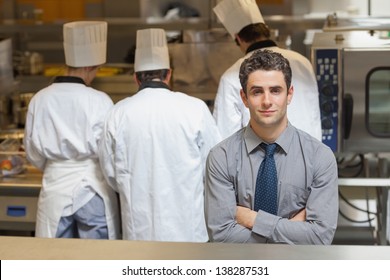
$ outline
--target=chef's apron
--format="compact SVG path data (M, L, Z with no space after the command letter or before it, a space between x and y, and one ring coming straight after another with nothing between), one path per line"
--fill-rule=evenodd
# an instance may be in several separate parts
M96 193L104 200L109 239L119 239L119 213L117 196L113 189L111 189L104 179L97 159L88 159L81 161L70 160L62 161L48 161L44 171L42 183L42 188L39 196L38 205L35 236L40 237L45 237L54 238L57 231L59 221L62 216L68 216L73 214L88 202Z

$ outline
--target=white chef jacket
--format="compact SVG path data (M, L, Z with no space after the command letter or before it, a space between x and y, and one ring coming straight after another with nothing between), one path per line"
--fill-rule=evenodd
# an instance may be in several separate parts
M102 174L98 162L98 155L97 151L105 117L108 111L113 105L112 100L104 93L86 86L80 78L74 77L57 77L54 83L35 94L29 105L25 128L24 143L28 161L44 172L41 192L39 197L36 227L36 236L43 237L55 237L60 217L71 215L87 203L97 192L105 202L105 207L109 238L114 239L119 237L119 211L115 192L109 187Z
M294 87L294 94L291 102L287 108L287 115L289 120L295 127L308 133L322 142L322 135L318 87L313 68L310 62L307 58L296 52L278 47L270 40L255 43L258 49L268 49L280 53L289 60L292 71L292 84ZM252 49L245 57L241 58L225 71L220 80L214 106L213 114L222 137L224 139L248 124L250 117L249 110L245 107L240 96L241 85L239 79L239 70L242 62L253 53Z
M173 92L167 88L165 84L158 82L152 82L150 87L143 88L136 94L117 103L111 111L106 120L100 151L100 161L105 176L109 183L120 195L123 238L131 240L206 242L208 238L204 215L204 170L206 158L210 149L220 141L219 131L209 109L203 101L179 92Z

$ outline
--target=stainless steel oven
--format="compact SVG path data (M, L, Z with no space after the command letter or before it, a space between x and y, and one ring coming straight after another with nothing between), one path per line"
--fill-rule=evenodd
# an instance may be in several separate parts
M375 32L363 31L335 31L318 33L314 35L311 51L311 60L316 72L320 95L320 100L323 135L323 142L337 152L356 152L360 153L373 152L390 152L390 45L389 32L379 31Z

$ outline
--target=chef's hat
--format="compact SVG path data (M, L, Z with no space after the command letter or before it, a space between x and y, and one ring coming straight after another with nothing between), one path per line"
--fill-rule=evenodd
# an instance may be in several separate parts
M264 20L258 7L255 0L222 0L215 6L213 10L221 22L225 27L232 37L235 38L235 36L241 29L250 24L260 23L264 23Z
M166 35L164 29L150 28L150 29L137 30L136 46L135 55L135 63L134 68L135 72L157 70L170 68L168 47L167 44Z
M77 21L64 24L63 29L64 43L65 61L68 66L77 67L95 66L103 64L106 62L107 39L107 22L101 21Z

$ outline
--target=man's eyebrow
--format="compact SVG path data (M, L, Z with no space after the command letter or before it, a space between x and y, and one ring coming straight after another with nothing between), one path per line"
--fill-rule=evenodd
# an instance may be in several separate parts
M262 89L265 87L261 86L253 85L249 88L249 90L258 89ZM279 85L275 85L273 86L269 86L269 88L274 89L279 89L284 87Z
M263 89L263 86L252 85L249 89L250 90L259 89Z

